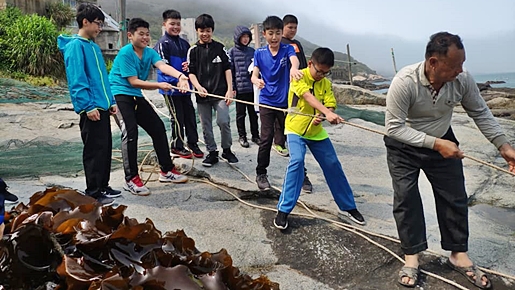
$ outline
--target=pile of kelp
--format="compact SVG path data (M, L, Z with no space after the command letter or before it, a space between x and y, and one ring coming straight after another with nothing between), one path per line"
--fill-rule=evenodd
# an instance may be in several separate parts
M50 188L42 192L37 192L30 199L29 205L20 204L6 215L6 235L0 243L0 289L111 289L153 289L209 289L215 290L240 289L279 290L279 284L270 281L265 275L255 279L239 272L238 268L232 266L232 259L225 249L217 253L201 252L195 248L195 242L182 231L160 233L149 218L143 223L123 215L127 206L103 207L93 199L70 189Z

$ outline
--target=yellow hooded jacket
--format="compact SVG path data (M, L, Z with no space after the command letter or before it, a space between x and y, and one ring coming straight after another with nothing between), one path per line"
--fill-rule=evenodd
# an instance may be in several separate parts
M317 100L321 102L325 107L332 108L336 108L337 104L332 89L332 84L326 77L319 81L315 81L311 75L309 67L301 70L304 74L302 79L291 82L288 97L288 104L289 108L295 108L294 110L305 114L314 115L321 113L309 105L307 101L303 98L304 93L309 92L315 96ZM323 140L329 137L323 126L322 124L316 125L313 124L314 117L300 115L293 113L288 113L285 123L285 134L293 133L310 140Z

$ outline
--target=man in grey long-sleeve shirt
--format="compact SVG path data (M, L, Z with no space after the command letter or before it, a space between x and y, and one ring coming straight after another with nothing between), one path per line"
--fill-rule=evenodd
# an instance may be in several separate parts
M427 244L423 211L418 185L420 169L424 171L433 188L440 231L442 248L451 252L448 262L449 266L465 275L473 283L482 288L487 289L491 287L491 283L483 272L477 269L467 255L468 247L468 212L462 161L464 154L460 149L451 127L451 120L454 107L459 103L474 121L485 137L496 146L509 165L510 171L515 172L515 152L481 96L474 80L470 74L463 70L465 51L459 36L443 32L432 35L426 49L425 61L404 68L394 77L387 96L386 124L387 136L384 140L387 150L387 160L394 190L394 215L402 248L405 254L406 263L399 273L399 284L412 287L418 282L418 253L427 249Z

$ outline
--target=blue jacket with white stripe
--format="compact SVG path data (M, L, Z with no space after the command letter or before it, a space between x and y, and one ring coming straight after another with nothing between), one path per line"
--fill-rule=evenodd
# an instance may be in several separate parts
M173 67L177 70L184 73L188 77L188 72L183 71L183 67L182 64L187 61L187 54L190 47L189 43L185 40L177 36L171 36L166 32L159 40L154 47L154 48L165 62ZM167 75L158 70L157 73L158 73L157 80L159 82L166 82L172 85L176 86L178 82L177 78ZM182 93L177 90L171 90L167 92L159 90L160 93L169 95L178 96L189 96L190 92Z

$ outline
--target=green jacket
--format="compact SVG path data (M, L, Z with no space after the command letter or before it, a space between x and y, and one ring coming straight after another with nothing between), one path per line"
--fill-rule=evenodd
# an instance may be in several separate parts
M311 75L309 67L301 70L304 74L303 78L297 81L292 81L290 85L288 100L288 106L298 112L311 115L318 115L320 112L309 105L302 96L307 92L313 94L326 108L336 108L337 104L332 89L332 84L326 77L319 81L315 81ZM313 125L314 117L300 115L292 112L287 115L285 123L285 133L293 133L310 140L322 140L328 138L328 134L327 133L321 124L317 125Z

